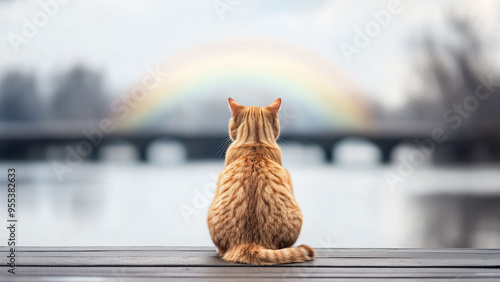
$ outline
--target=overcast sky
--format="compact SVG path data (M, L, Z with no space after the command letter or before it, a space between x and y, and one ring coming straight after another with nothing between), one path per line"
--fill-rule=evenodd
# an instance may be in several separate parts
M352 56L350 62L345 57L341 49L342 43L352 44L357 27L362 28L373 18L372 12L388 9L390 0L351 1L317 0L298 1L286 0L216 0L178 0L174 1L112 0L89 1L85 0L68 0L33 37L19 47L20 51L16 53L9 39L13 33L21 35L24 24L23 18L32 19L37 12L43 11L40 3L47 3L52 1L4 0L0 2L0 73L11 67L26 70L35 70L40 77L43 85L52 74L64 71L78 63L88 65L104 74L110 90L116 93L123 91L140 78L146 68L188 48L222 39L241 38L272 38L287 41L322 57L330 64L347 72L354 81L358 82L363 92L380 101L388 108L396 108L404 102L410 89L420 87L414 76L414 62L420 55L411 45L412 39L422 31L429 30L438 35L446 34L443 23L447 12L464 13L475 20L485 35L492 35L499 30L498 1L487 0L475 1L453 1L411 0L401 1L402 13L392 15L391 23L381 30L361 52ZM213 5L222 3L233 3L232 10L225 12L223 21Z

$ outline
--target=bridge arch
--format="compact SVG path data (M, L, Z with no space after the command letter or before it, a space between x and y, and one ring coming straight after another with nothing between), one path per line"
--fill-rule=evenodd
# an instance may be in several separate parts
M351 137L342 139L335 143L335 147L333 151L334 157L333 157L336 163L342 165L376 165L382 162L382 153L380 148L373 142L368 139L360 138L353 138Z
M96 158L101 161L118 162L132 162L140 160L140 149L132 142L126 140L120 139L113 140L107 141L98 147L93 149L96 150Z
M430 165L433 161L433 155L426 152L426 151L419 148L414 144L408 141L402 142L395 147L391 155L391 163L399 163L403 161L407 161L413 164L418 165Z
M148 163L149 162L157 164L162 164L171 165L180 164L185 162L187 158L187 150L184 144L177 140L173 139L159 138L149 143L146 155Z

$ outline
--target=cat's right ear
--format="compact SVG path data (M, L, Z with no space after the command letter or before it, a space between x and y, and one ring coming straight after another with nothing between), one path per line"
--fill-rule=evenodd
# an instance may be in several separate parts
M228 99L230 108L233 116L234 116L245 107L241 105L236 102L231 98L230 98Z
M281 107L281 98L278 98L277 100L270 105L266 107L269 110L277 117L278 115L278 113Z

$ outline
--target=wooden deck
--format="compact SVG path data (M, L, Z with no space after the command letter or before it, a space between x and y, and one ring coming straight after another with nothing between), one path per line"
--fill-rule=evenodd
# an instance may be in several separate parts
M311 262L265 267L258 267L225 262L218 258L214 248L165 247L25 247L16 249L16 275L7 272L7 247L1 247L1 260L0 281L166 281L190 281L194 280L213 281L282 281L290 279L294 281L469 281L500 281L500 250L424 249L317 249L317 259Z

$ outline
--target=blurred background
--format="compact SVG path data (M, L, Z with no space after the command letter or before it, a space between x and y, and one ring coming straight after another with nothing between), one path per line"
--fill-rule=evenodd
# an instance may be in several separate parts
M242 105L267 106L279 97L283 99L280 115L283 164L292 174L296 197L305 217L299 242L318 247L500 248L500 2L491 0L469 1L386 0L368 1L286 0L272 1L226 0L164 1L114 0L94 1L72 0L0 0L0 174L13 166L17 172L18 244L36 246L212 246L206 225L206 214L214 194L217 177L223 167L230 113L226 98L231 97ZM0 195L1 208L7 210L7 193L5 188ZM6 245L7 229L0 231L0 243ZM0 184L7 188L6 177L0 177Z

